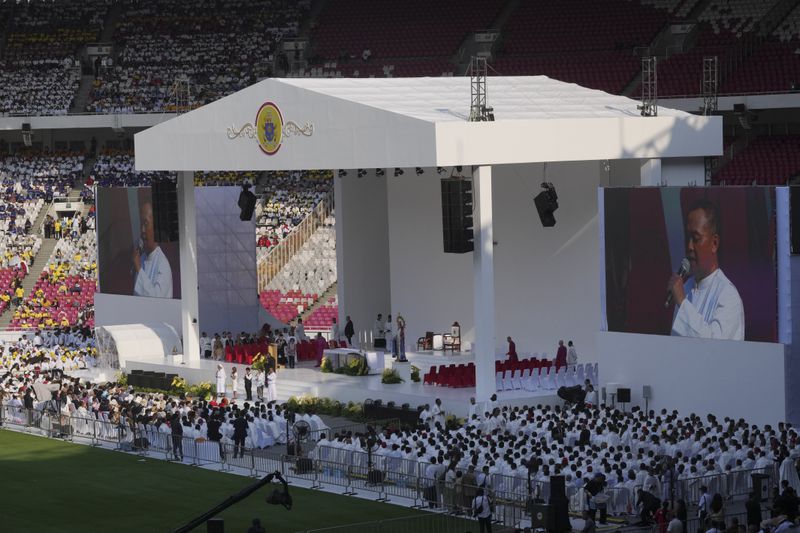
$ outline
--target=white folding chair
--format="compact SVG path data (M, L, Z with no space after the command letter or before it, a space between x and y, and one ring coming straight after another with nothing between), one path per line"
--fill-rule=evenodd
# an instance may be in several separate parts
M551 366L549 371L548 378L549 390L557 390L559 386L558 383L558 372L555 366Z
M576 374L577 370L575 365L572 366L568 367L567 371L566 380L566 386L576 386Z
M529 381L531 376L531 372L530 368L525 368L522 372L520 380L520 387L518 387L522 390L527 390L528 384Z
M499 392L500 391L504 390L503 385L503 372L496 372L496 388Z
M556 382L557 388L562 386L566 386L567 367L561 367L557 372L556 378Z
M503 390L513 390L513 384L512 379L513 371L509 370L504 371L503 380Z
M576 371L576 384L583 386L585 380L584 373L584 364L579 364L575 366L577 367Z
M591 364L586 364L586 379L588 379L594 384L596 384L596 381L594 373L594 366Z

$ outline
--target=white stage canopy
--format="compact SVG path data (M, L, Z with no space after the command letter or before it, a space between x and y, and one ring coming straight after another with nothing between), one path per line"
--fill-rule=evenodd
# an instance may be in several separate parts
M485 401L494 390L495 314L492 165L635 159L642 163L642 183L655 185L661 182L661 158L697 159L722 154L722 117L700 116L660 107L656 117L641 117L637 101L541 76L488 78L487 103L493 108L494 122L469 122L471 78L268 79L215 102L135 134L136 169L178 171L182 287L197 287L196 238L192 171L249 171L324 169L378 169L471 166L474 208L473 296L474 349L477 369L476 398ZM186 356L191 360L199 358L196 291L185 290L181 302L181 323ZM368 221L381 231L371 242L365 241L345 252L337 234L337 260L349 253L356 258L360 253L375 258L376 251L358 248L377 242L388 243L388 214L386 208ZM337 196L337 228L357 220L364 202L341 207L348 202ZM364 290L364 283L346 288L339 284L340 303L347 300L341 296ZM386 270L382 290L389 291L388 244L381 255ZM338 268L340 278L355 273L359 267ZM387 199L388 189L384 179L376 198ZM410 214L418 207L412 202L400 210ZM593 264L585 275L596 275ZM417 174L407 171L406 180Z
M641 117L635 100L539 76L522 77L492 77L488 79L488 104L494 108L495 122L469 123L470 78L269 79L135 135L136 169L192 171L337 169L509 164L515 163L709 156L722 154L722 117L700 116L660 107L657 117Z
M125 367L125 363L129 359L161 361L168 355L179 354L183 352L180 338L174 327L167 324L137 324L110 326L104 326L96 328L96 335L98 351L98 366L118 369Z

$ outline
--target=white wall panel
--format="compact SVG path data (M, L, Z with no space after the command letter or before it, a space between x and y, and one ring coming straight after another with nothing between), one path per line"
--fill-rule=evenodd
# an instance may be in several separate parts
M719 417L745 418L749 423L772 424L785 419L784 344L779 344L680 338L667 336L600 332L598 338L600 386L610 382L620 383L631 388L632 402L644 406L642 398L642 385L652 386L653 396L648 405L654 409L677 409L684 414L693 412L701 415L712 413Z

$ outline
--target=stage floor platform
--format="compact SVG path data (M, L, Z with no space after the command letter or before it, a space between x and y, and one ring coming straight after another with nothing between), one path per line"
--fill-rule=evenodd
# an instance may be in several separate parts
M331 373L322 373L312 360L298 363L295 369L279 369L277 381L278 400L285 401L290 397L305 394L336 399L340 401L362 402L366 399L380 399L385 402L408 403L413 407L425 403L431 403L439 397L446 412L466 417L469 407L469 399L476 393L474 388L451 388L426 385L408 380L404 383L388 385L381 383L381 373L366 376L354 377ZM182 356L171 356L161 360L146 360L128 359L125 371L137 370L152 371L178 374L190 383L205 381L214 383L217 361L211 360L188 361L181 365ZM433 366L474 362L474 355L469 353L441 355L437 352L407 353L409 361L420 369L421 376ZM556 396L555 391L502 391L498 393L498 403L512 405L538 404L553 405L563 402ZM222 362L229 377L233 367L238 367L240 383L239 398L244 397L243 380L245 365ZM392 360L390 355L386 360L386 366L390 367Z

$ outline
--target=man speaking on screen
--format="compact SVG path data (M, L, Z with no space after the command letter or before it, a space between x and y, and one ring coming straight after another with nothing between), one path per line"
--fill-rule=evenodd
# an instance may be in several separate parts
M745 329L743 304L737 289L719 268L718 255L720 244L720 220L718 208L710 202L703 200L694 204L687 213L685 228L686 258L689 263L689 268L685 275L694 277L695 285L688 295L685 293L684 284L685 279L681 272L671 275L668 288L677 307L677 311L672 326L672 335L678 336L717 339L744 340Z
M140 211L141 233L140 246L134 248L132 258L135 278L134 295L138 296L172 298L173 294L171 268L167 258L155 240L152 203L149 199L140 202Z

